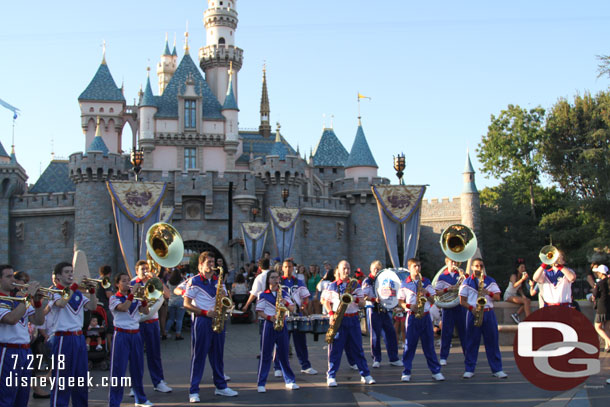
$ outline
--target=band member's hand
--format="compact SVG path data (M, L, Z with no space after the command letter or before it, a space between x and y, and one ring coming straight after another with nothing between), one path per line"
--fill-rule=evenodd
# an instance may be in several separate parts
M243 308L242 306L242 311L245 312L247 312L249 308L249 305L248 304L244 304Z
M213 310L209 310L211 311L208 311L206 316L210 318L215 318L217 316L217 312Z
M31 281L30 283L29 281L28 287L26 291L26 295L34 296L38 291L40 287L40 283L36 281Z
M329 319L329 324L332 325L333 325L336 319L336 316L334 315L332 316L330 316Z

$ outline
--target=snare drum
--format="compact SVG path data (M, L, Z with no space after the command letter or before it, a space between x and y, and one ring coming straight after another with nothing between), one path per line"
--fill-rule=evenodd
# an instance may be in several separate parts
M298 317L298 323L297 321L298 331L304 333L308 333L313 332L312 325L312 321L309 316L300 316L302 317Z
M288 316L290 317L286 317L285 322L286 331L291 332L295 330L296 321L294 320L298 317Z

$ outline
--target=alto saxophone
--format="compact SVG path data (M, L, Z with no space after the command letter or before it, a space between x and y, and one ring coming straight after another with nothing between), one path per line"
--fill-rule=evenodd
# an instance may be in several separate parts
M474 313L474 326L479 327L483 324L484 309L487 302L485 295L483 295L484 284L484 278L485 278L484 274L481 274L478 290L478 294L476 302L476 307Z
M275 306L276 310L274 325L273 326L275 331L283 331L285 323L285 318L288 310L283 303L283 299L282 288L283 287L279 286L276 298L276 302Z
M423 318L425 309L425 305L428 299L424 296L422 278L420 274L420 277L418 281L416 299L416 307L414 313L415 318L419 319Z
M341 295L340 299L340 303L337 309L336 316L334 321L332 325L330 325L328 330L326 334L326 341L328 344L332 344L337 333L341 325L343 317L347 309L349 304L354 301L352 293L357 288L358 282L356 279L350 279L346 287L345 293Z
M226 319L228 315L228 311L233 307L233 303L231 299L223 293L222 289L224 276L224 271L222 267L218 267L219 271L219 275L217 283L217 288L216 293L214 310L216 314L213 320L212 326L215 333L219 333L223 332Z

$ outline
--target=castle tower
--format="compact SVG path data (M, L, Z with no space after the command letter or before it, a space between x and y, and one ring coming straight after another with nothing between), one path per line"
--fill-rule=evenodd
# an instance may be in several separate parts
M160 60L160 61L157 65L157 70L159 89L159 94L163 94L163 92L169 83L171 79L177 68L177 55L175 52L175 43L174 46L174 52L170 52L167 36L166 34L165 48Z
M313 159L314 173L325 182L331 182L339 178L344 178L344 166L349 156L349 154L336 135L332 128L324 128L323 133L313 153Z
M205 73L206 80L213 93L221 105L224 104L229 77L228 71L232 62L233 76L233 83L235 100L238 101L238 79L237 74L241 68L243 60L243 50L235 46L235 32L238 21L236 9L236 0L208 0L208 8L204 13L204 26L206 30L206 45L199 50L200 67Z
M85 147L89 146L92 142L97 130L97 119L99 116L100 122L103 126L101 132L101 137L111 153L121 153L121 144L122 130L124 126L124 121L123 114L126 108L126 102L123 94L122 89L118 88L110 72L105 59L105 48L102 61L95 75L87 87L81 94L78 99L81 111L81 125L86 138L85 143Z
M480 235L481 228L480 217L480 206L479 193L475 184L475 172L471 163L469 152L467 152L467 157L463 174L463 188L461 194L461 223L473 229L475 233Z
M238 114L239 110L234 93L233 85L232 83L233 71L230 66L229 73L229 81L224 102L222 109L222 114L225 118L225 136L224 150L226 153L226 167L229 171L235 168L235 156L239 143Z
M263 78L261 99L260 114L260 119L259 132L262 136L266 137L270 137L271 133L270 118L270 107L268 93L267 89L266 72L266 68L264 65L263 70Z
M345 164L345 178L352 178L356 181L361 177L367 177L370 183L371 179L377 176L378 167L374 158L371 152L364 133L361 122L359 117L357 133L349 155Z
M154 116L158 109L157 107L155 98L152 91L150 80L150 75L148 74L146 87L140 102L140 106L139 111L140 115L139 126L139 140L141 145L151 143L154 139L155 123Z
M27 176L24 169L17 162L13 146L10 156L7 153L0 142L0 264L7 264L11 263L10 254L10 242L11 230L9 222L10 220L10 208L11 198L16 195L25 193Z

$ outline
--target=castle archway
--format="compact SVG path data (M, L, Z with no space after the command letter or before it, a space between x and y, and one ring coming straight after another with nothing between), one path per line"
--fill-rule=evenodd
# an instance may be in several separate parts
M185 240L184 243L184 257L189 259L194 255L198 255L205 251L210 251L214 253L216 259L222 259L224 266L226 272L227 270L227 260L219 249L207 242L198 240Z

